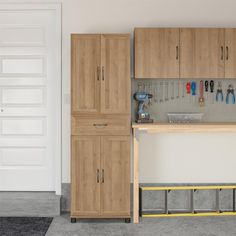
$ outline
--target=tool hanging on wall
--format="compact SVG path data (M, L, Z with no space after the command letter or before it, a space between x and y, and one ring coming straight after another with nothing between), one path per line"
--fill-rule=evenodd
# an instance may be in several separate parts
M185 96L185 82L183 80L182 85L182 98L186 97Z
M212 102L213 105L214 102L214 82L212 79L210 82L210 90Z
M151 81L148 85L148 92L149 94L153 94L152 87L152 83ZM150 98L148 102L148 105L151 106L152 104L152 98Z
M195 96L196 94L196 82L192 82L191 85L192 96Z
M168 92L169 88L167 87L169 87L169 83L167 81L165 84L165 101L169 101L169 97Z
M224 98L223 96L222 83L219 81L218 83L216 95L216 101L219 102L223 102Z
M180 97L180 81L178 79L177 84L177 93L176 98L179 99Z
M162 103L164 102L164 96L163 98L164 94L164 87L163 82L160 82L160 98L159 102Z
M235 98L234 89L232 84L231 84L228 86L226 100L226 104L230 104L231 101L231 104L235 104Z
M171 96L171 100L174 100L174 92L175 88L174 84L175 86L174 81L172 81L171 84L171 90L172 90L171 94L172 92Z
M199 104L201 107L205 105L204 101L203 92L203 82L201 79L199 89Z
M153 94L154 96L153 95L154 99L154 102L157 103L158 103L158 94L157 89L158 91L158 86L156 82L154 84Z
M191 84L191 89L193 100L194 104L195 103L196 89L197 85L196 87L196 82L193 81Z
M208 99L209 85L209 83L206 79L204 86L205 84L205 97L207 101Z
M190 97L191 93L191 84L192 83L188 82L186 84L186 94L189 95L190 101L191 103L191 95Z

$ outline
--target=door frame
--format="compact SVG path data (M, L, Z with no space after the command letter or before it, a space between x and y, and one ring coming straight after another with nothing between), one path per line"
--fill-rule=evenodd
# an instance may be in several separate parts
M17 10L28 10L26 11L35 10L50 10L55 12L56 31L56 35L55 46L57 55L56 56L55 66L56 70L56 76L57 80L55 80L54 85L55 93L57 94L56 115L59 118L55 122L57 128L54 143L55 147L53 148L54 154L55 176L54 174L55 188L55 192L57 195L61 195L62 170L61 168L62 164L62 156L61 158L62 152L62 136L61 132L62 118L62 76L61 50L62 44L61 37L62 39L61 30L61 2L55 3L28 3L22 2L16 3L17 2L9 2L0 2L0 11Z

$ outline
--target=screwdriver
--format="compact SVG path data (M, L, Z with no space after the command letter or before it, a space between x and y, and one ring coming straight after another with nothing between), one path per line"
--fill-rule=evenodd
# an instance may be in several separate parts
M206 96L205 97L207 101L208 98L208 93L209 83L206 79L205 84L205 94Z
M190 101L191 103L191 95L190 97L191 93L191 84L192 83L188 82L186 84L186 94L189 95Z
M212 95L211 94L212 98L212 105L214 102L214 93L213 95L214 91L214 82L212 79L210 82L210 91Z

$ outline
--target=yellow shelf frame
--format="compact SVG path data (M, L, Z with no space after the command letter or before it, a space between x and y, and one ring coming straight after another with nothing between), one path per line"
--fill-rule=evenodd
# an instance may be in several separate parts
M213 216L235 216L236 214L236 212L220 212L222 213L216 212L206 212L204 213L201 212L197 213L181 213L165 214L166 213L160 214L142 214L142 217L145 218L157 218L162 217L160 218L169 217L196 217Z
M171 190L208 190L225 189L236 189L236 185L218 185L216 186L176 186L160 187L139 187L144 191L154 191Z
M171 186L149 187L140 187L139 198L140 198L139 213L140 217L147 218L168 217L193 217L214 216L234 216L236 215L235 198L236 185L215 185L201 186L197 185L199 186ZM171 213L168 211L167 200L168 195L167 197L169 191L174 191L177 190L191 190L192 194L197 190L216 190L217 207L216 211L202 212L197 212L192 209L192 212L175 213ZM142 191L165 191L165 213L143 213L142 210ZM220 211L219 206L219 192L224 189L229 189L233 190L233 211ZM192 205L193 203L193 194L192 196ZM193 204L192 207L193 209Z

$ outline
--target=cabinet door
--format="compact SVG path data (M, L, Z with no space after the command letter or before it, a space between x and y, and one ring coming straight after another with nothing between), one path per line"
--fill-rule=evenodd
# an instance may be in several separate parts
M72 57L71 59L72 67L72 82L71 86L72 98L72 113L80 112L91 113L95 113L99 112L100 102L100 73L101 43L101 39L100 35L72 35L71 53Z
M130 91L131 87L130 68L130 39L129 35L102 35L102 52L102 70L101 93L101 110L103 114L110 114L108 113L117 114L115 113L124 114L130 114Z
M180 78L224 78L224 29L220 29L212 28L211 29L205 28L195 28L190 29L181 29L180 34Z
M179 78L179 28L136 28L135 31L135 78Z
M105 216L130 216L130 136L105 136L101 138L101 167L102 171L101 186L101 214Z
M72 185L71 194L71 216L98 216L100 213L100 179L99 175L100 167L100 137L96 136L72 136L72 146L71 181Z
M236 29L225 29L225 78L236 78Z

